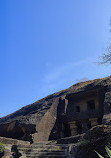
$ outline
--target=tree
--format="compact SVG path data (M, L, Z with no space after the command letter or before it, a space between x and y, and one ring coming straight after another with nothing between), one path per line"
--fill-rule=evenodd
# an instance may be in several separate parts
M101 57L102 59L100 63L103 64L111 64L111 43L110 45L105 51L105 52Z
M102 57L101 55L101 59L100 63L103 64L111 64L111 42L110 45L105 49L105 53L103 53ZM111 19L110 21L110 27L111 25ZM110 31L111 33L111 30Z

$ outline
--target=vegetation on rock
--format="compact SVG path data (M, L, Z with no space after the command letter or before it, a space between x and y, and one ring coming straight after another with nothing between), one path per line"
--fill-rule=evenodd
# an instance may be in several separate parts
M0 158L4 155L5 145L0 142Z
M0 153L3 153L5 149L5 145L0 142Z
M105 148L108 156L110 157L108 158L111 158L111 148L110 150L107 146ZM101 158L105 158L97 152L96 151L97 155Z

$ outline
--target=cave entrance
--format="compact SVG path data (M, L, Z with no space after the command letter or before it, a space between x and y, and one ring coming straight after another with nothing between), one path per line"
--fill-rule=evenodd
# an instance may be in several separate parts
M81 122L77 122L76 126L77 124L77 134L82 134L82 123Z
M68 137L72 135L71 134L70 125L66 123L64 123L64 129L63 134L64 132L64 137Z
M91 127L91 123L90 120L87 124L88 131Z
M76 126L77 124L77 134L81 134L85 132L91 128L91 122L90 121L86 122L88 121L84 122L77 122Z
M87 102L87 107L88 111L93 110L95 110L95 101L93 100L91 100Z

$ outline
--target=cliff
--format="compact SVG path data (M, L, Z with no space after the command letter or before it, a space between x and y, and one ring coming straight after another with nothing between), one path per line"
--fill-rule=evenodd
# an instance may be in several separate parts
M9 115L2 118L0 118L0 136L7 137L9 137L18 139L29 140L31 143L33 140L33 134L37 132L36 129L37 124L39 124L43 117L50 109L57 99L63 98L68 95L70 94L74 94L78 95L79 93L88 91L102 87L106 87L109 85L111 85L111 76L108 77L94 80L91 80L83 82L78 83L70 87L69 88L58 92L50 95L32 104L25 106L17 111Z

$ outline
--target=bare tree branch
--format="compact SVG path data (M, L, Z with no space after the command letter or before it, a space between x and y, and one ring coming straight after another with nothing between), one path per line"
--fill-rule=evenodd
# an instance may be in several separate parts
M102 56L101 55L101 59L99 63L100 64L111 64L111 42L109 45L105 50ZM109 25L111 26L111 19ZM110 31L111 33L111 30Z
M111 43L109 47L107 47L107 50L106 48L105 52L101 57L102 60L101 60L100 64L111 64Z

